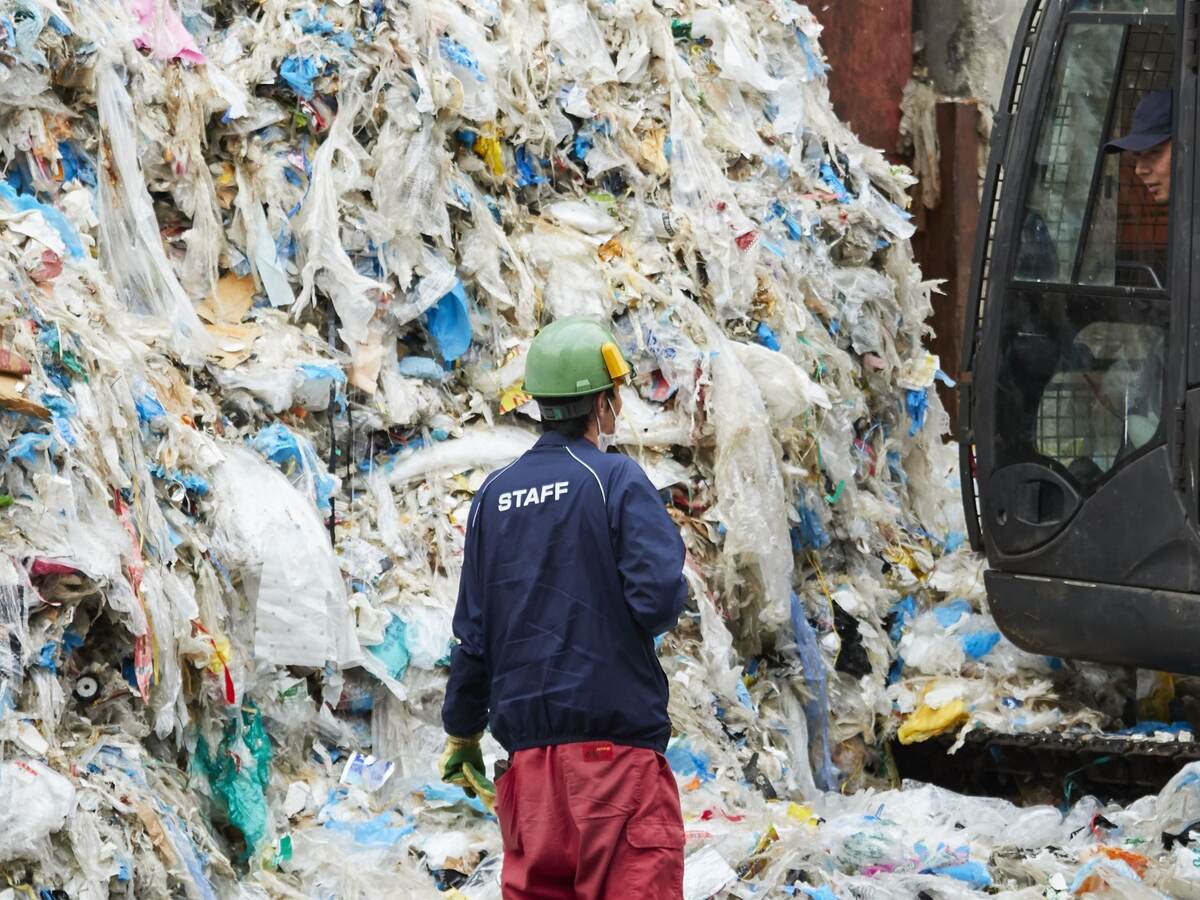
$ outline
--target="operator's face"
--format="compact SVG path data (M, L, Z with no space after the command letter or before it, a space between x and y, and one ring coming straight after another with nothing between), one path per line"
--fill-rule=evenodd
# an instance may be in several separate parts
M1135 172L1145 185L1157 204L1168 204L1170 195L1172 151L1172 142L1169 140L1144 152L1134 152Z

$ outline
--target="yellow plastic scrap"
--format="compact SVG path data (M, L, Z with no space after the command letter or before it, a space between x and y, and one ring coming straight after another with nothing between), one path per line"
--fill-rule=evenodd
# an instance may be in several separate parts
M618 237L615 236L599 247L597 252L600 259L606 262L624 255L624 249Z
M497 177L502 177L506 173L503 154L503 145L499 138L499 128L493 124L483 127L477 137L474 144L474 151L486 164L491 174Z
M913 549L903 545L897 545L887 549L883 554L885 559L894 566L901 566L908 569L919 577L925 573L917 560Z
M1138 691L1138 717L1144 721L1171 721L1169 708L1171 701L1175 699L1175 683L1172 674L1161 672L1139 673L1139 682Z
M922 742L956 727L966 721L968 714L965 703L959 698L937 710L923 704L910 714L899 729L898 736L901 743L905 745Z
M659 126L649 129L645 137L641 140L640 149L642 160L645 164L644 168L652 174L662 176L668 174L670 170L670 165L665 155L665 142L667 135L666 128Z
M779 840L779 834L772 824L762 836L761 836L754 849L752 855L756 855L762 853L772 844Z
M213 674L218 676L223 670L232 661L232 645L226 636L214 636L211 641L213 651L206 668Z
M820 823L819 817L815 814L811 808L798 804L794 802L790 802L787 809L787 814L789 818L814 829L818 827Z
M523 382L518 381L508 387L501 393L499 409L501 414L506 414L520 407L532 400L532 396L526 393L522 390Z

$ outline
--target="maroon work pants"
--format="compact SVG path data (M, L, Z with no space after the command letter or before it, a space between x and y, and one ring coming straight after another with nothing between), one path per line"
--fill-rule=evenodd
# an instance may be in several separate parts
M628 747L605 742L567 744L519 751L497 785L497 812L503 836L504 852L502 883L504 900L679 900L682 896L684 834L678 792L672 771L662 755L648 749Z

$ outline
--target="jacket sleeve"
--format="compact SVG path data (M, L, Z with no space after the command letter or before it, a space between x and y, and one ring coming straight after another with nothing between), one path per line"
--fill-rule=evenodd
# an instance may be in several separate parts
M688 591L683 575L685 549L677 527L667 512L660 496L639 466L630 459L617 473L609 506L615 553L623 585L625 600L634 618L651 637L667 632L674 627L685 605Z
M467 529L457 603L453 619L453 633L458 642L452 652L449 678L442 710L443 727L447 734L457 737L469 737L481 733L487 724L490 681L486 659L482 601L478 572L478 544L476 508L482 491L472 505Z

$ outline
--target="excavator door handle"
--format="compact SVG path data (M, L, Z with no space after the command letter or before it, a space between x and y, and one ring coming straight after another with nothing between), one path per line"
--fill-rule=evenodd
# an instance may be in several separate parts
M984 513L989 526L985 531L998 550L1009 555L1029 552L1046 543L1063 530L1082 504L1081 496L1069 480L1046 466L1033 463L1023 463L1002 468L993 474L986 492L987 501Z

